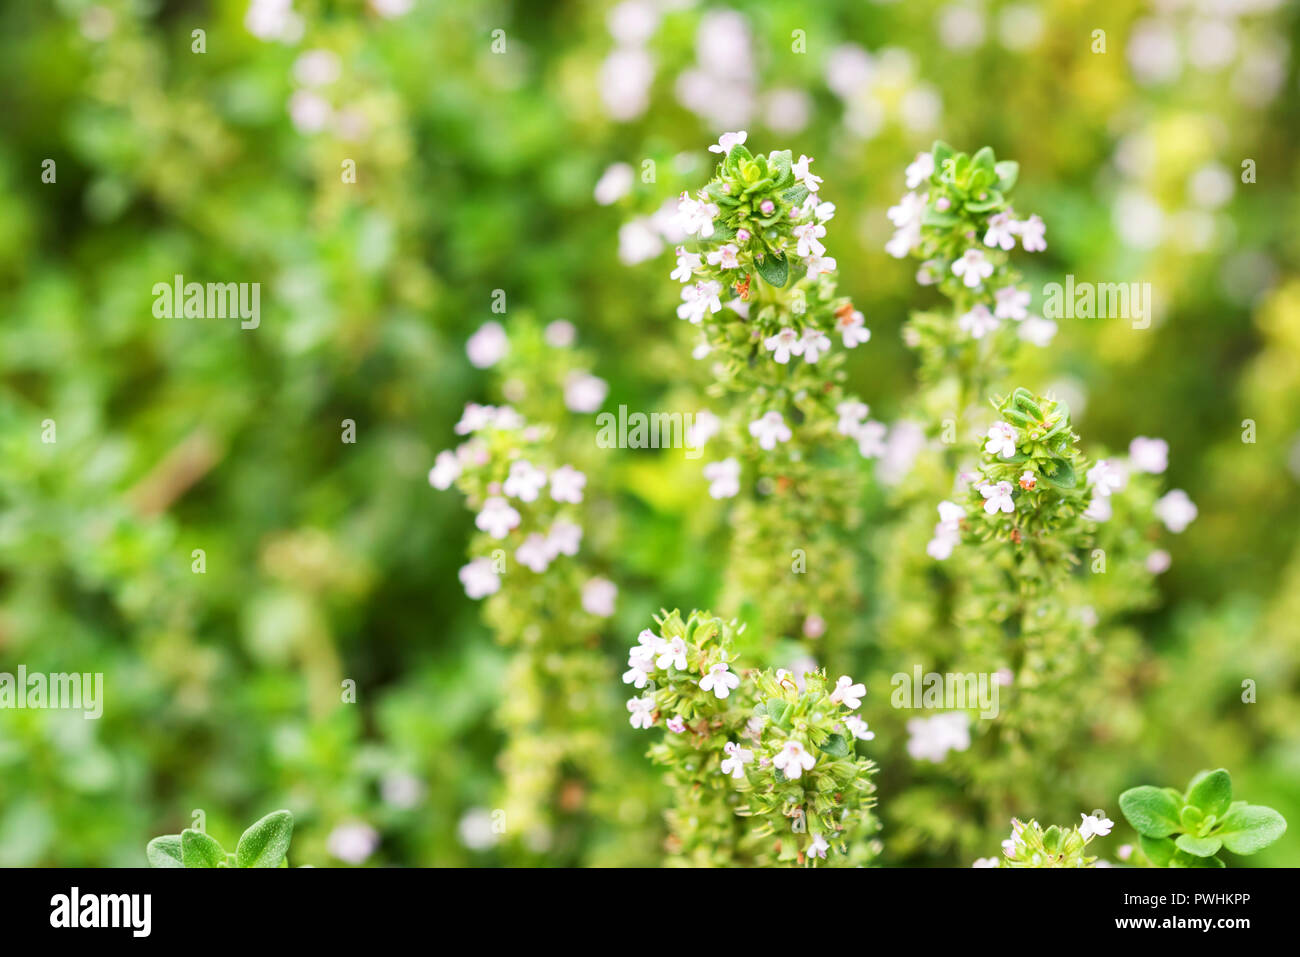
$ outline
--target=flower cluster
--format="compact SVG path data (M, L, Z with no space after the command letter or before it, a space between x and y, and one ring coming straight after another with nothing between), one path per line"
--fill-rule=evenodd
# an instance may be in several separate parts
M1097 858L1086 855L1086 849L1093 838L1109 835L1114 823L1100 811L1091 815L1081 814L1081 823L1069 829L1054 825L1045 829L1035 820L1024 822L1012 818L1010 838L1002 842L1003 858L982 858L974 863L976 867L1035 868L1071 868L1096 866Z
M1007 197L1018 176L1018 163L998 160L987 146L970 156L937 141L930 153L920 153L906 171L907 194L887 212L895 231L885 249L898 259L913 255L923 259L916 278L923 285L934 285L956 306L956 328L961 338L978 341L998 331L1007 319L1020 327L1020 338L1045 346L1055 334L1055 323L1029 313L1030 294L1016 283L1019 277L1009 266L1007 254L1019 245L1026 253L1046 250L1045 225L1037 214L1019 220Z
M657 619L658 631L644 630L629 653L629 668L623 680L642 691L626 703L634 728L664 727L663 740L650 749L652 760L667 768L675 799L669 818L676 857L687 863L810 864L818 858L836 866L862 862L876 852L868 837L874 832L872 762L855 754L854 743L875 737L858 713L866 687L844 675L832 684L824 672L738 671L734 644L744 628L699 611L684 620L675 610Z

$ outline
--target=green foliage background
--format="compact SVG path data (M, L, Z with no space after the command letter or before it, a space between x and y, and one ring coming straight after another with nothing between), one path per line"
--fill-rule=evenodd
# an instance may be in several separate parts
M107 685L103 720L55 711L0 711L0 865L142 865L148 838L181 830L203 808L211 833L230 834L277 806L294 810L293 864L336 864L325 844L335 826L360 819L382 835L370 865L657 864L664 793L626 722L612 729L626 794L614 808L567 798L585 823L528 857L462 839L466 812L492 808L501 740L493 724L505 659L456 580L472 519L455 494L432 492L424 476L467 402L487 399L489 376L467 363L463 342L490 314L491 291L505 289L510 313L571 320L611 390L605 408L658 409L699 376L665 256L637 266L619 261L619 226L708 177L708 145L724 129L681 106L674 87L697 60L697 31L720 6L672 3L647 45L656 65L647 110L621 122L601 107L601 65L614 48L606 3L418 2L407 16L385 20L363 2L296 2L305 30L299 43L262 42L244 27L247 2L7 3L0 14L0 352L0 671L104 671ZM889 422L914 386L914 366L897 333L908 311L930 303L908 264L887 257L885 209L902 193L902 168L935 138L1020 161L1017 205L1047 220L1049 250L1025 266L1033 289L1060 279L1151 282L1162 315L1144 332L1120 320L1064 320L1053 348L1034 351L1020 381L1073 387L1076 428L1091 442L1122 450L1134 434L1162 436L1171 444L1170 484L1188 490L1201 516L1174 544L1158 607L1133 619L1132 706L1118 717L1137 745L1115 748L1100 733L1078 767L1037 769L1060 783L1058 804L1017 812L1067 824L1136 784L1178 784L1203 767L1229 767L1238 793L1300 819L1300 304L1295 5L1280 5L1231 20L1238 50L1225 66L1139 83L1130 40L1152 22L1167 23L1184 51L1201 16L1188 8L1157 16L1136 2L973 3L987 29L974 48L952 50L940 40L947 4L771 1L743 5L758 92L804 90L810 118L797 133L746 120L752 145L812 154L838 213L827 242L874 337L851 361L852 386ZM622 451L613 464L617 513L610 571L622 593L607 639L613 664L658 607L710 607L729 533L678 453ZM950 841L915 841L891 826L891 806L925 814L891 785L890 756L867 750L878 761L885 864L965 864L1006 836L1007 820L974 820ZM193 280L262 282L262 326L153 317L151 287L179 272ZM318 47L338 53L343 73L328 95L364 125L360 137L299 133L288 114L296 57ZM851 42L876 56L879 129L867 138L825 79L832 51ZM591 189L610 163L656 160L657 178L609 208L594 203ZM1135 190L1164 210L1163 241L1138 249L1121 240ZM1205 212L1193 176L1209 163L1225 168L1236 187L1225 206ZM1008 7L1039 11L1042 33L1030 49L1010 49L999 33L1025 34ZM420 779L424 794L409 808L383 800L383 783L398 774ZM1300 864L1296 828L1249 864ZM932 124L918 120L917 89L942 103ZM338 703L343 679L357 682L357 704ZM357 444L339 442L345 418L356 420ZM357 183L341 183L342 159L356 160ZM1257 703L1242 704L1242 680L1257 681ZM206 550L206 575L190 572L195 548ZM206 30L206 53L190 52L193 29ZM44 419L57 422L57 443L41 442ZM1242 443L1242 420L1256 422L1258 442ZM1257 182L1239 182L1244 159L1255 161ZM57 182L41 182L44 159L56 160ZM492 31L505 30L506 53L492 53ZM1132 837L1121 823L1102 854Z

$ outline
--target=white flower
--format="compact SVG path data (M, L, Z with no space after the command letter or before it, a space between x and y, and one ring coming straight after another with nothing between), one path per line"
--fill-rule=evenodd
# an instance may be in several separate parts
M649 629L643 629L638 635L638 644L630 650L630 655L645 658L651 661L651 669L653 669L653 658L662 652L667 646L667 642L659 635Z
M635 183L635 171L630 164L623 162L613 164L606 169L597 182L594 189L594 199L599 205L606 206L610 205L629 193Z
M914 192L909 192L902 197L897 204L887 209L887 216L892 224L897 228L902 229L914 226L919 226L926 207L926 197Z
M835 272L837 268L837 262L833 257L817 256L810 256L803 261L807 269L807 275L811 278L815 278L820 275L825 274L831 274Z
M1107 521L1112 517L1113 509L1109 498L1097 496L1093 498L1082 514L1083 518L1090 521L1103 522Z
M866 458L878 458L884 455L887 449L885 440L887 432L887 428L884 423L872 420L868 420L860 425L853 436L857 440L860 455Z
M494 594L500 587L500 578L494 569L492 559L481 557L472 560L466 565L460 568L458 575L468 597L475 600Z
M970 746L969 717L965 712L957 711L934 715L928 718L911 719L907 723L909 737L907 748L909 754L914 760L942 761L950 750L965 751Z
M921 237L921 227L919 222L898 228L884 247L889 256L900 259L905 258L920 241ZM918 271L918 282L922 272Z
M1028 314L1027 308L1031 300L1030 293L1013 286L1005 286L995 291L995 307L994 314L1001 319L1024 320Z
M666 725L669 731L678 734L684 733L686 729L685 721L679 716L675 716L667 720Z
M429 483L437 489L444 490L450 487L461 474L462 468L460 461L452 451L446 450L439 453L435 460L435 464L428 474Z
M1015 507L1012 498L1012 485L1005 481L1001 481L994 485L988 482L980 486L978 490L985 499L984 509L987 514L994 515L1000 511L1006 513L1012 513Z
M517 549L515 554L516 560L536 573L541 573L545 571L554 555L545 537L538 533L531 533Z
M686 251L684 247L678 246L676 250L676 267L670 275L670 278L676 279L684 284L690 282L694 276L702 267L701 254Z
M626 706L631 715L629 720L632 727L639 729L648 729L654 724L654 704L653 699L638 697L627 701Z
M802 258L812 256L821 256L825 251L825 245L819 241L827 232L825 226L815 222L811 222L794 227L793 234L797 240L796 254Z
M1019 224L1014 221L1010 212L1002 212L990 217L987 231L983 239L985 245L991 247L998 247L1004 250L1012 250L1015 245L1015 237Z
M623 683L632 684L638 689L643 689L647 686L650 672L654 670L653 659L637 654L641 649L635 647L629 655L628 662L629 670L622 675Z
M821 833L814 835L812 843L808 849L808 856L811 858L817 858L826 859L826 853L830 846Z
M1156 515L1172 533L1180 533L1198 516L1198 509L1182 489L1174 489L1157 501L1153 509Z
M720 418L709 410L705 409L696 413L694 420L688 428L686 434L686 443L688 448L699 449L709 442L721 429L722 423Z
M856 715L849 715L844 720L845 726L853 737L858 740L873 740L875 736L874 732L870 731L868 727L868 723Z
M803 353L804 343L793 328L786 327L764 341L765 348L774 353L774 360L780 364L788 364L791 355L797 356Z
M292 68L295 80L306 86L325 86L334 82L340 74L339 58L333 52L322 49L306 51L295 61Z
M625 265L635 265L656 258L661 252L664 246L662 235L655 229L652 219L641 217L625 222L618 230L618 256Z
M1167 551L1162 549L1158 549L1151 552L1147 557L1145 561L1145 567L1150 574L1159 575L1167 571L1171 567L1172 561L1171 554Z
M554 471L550 478L552 499L557 502L566 502L575 504L583 502L583 491L587 480L585 474L568 465L564 465Z
M831 341L824 333L814 327L808 326L804 331L800 343L803 348L802 353L804 361L810 364L815 364L823 353L828 352L831 347Z
M1045 224L1038 215L1031 215L1030 219L1019 222L1017 231L1021 234L1022 247L1028 252L1044 251L1047 247L1045 240Z
M1082 822L1078 827L1079 834L1086 839L1095 836L1105 836L1109 834L1115 823L1103 814L1099 816L1086 815L1081 813Z
M709 493L713 499L723 499L735 496L739 491L740 464L733 456L721 461L706 464L703 469L703 475L710 482Z
M988 858L979 858L974 861L972 865L973 868L999 868L999 859L992 857Z
M581 598L581 603L584 610L593 615L600 617L611 617L614 612L614 604L617 597L617 587L607 579L601 578L593 578L584 585Z
M565 520L557 520L552 525L547 535L547 547L553 557L561 554L570 556L577 555L583 533L581 526Z
M815 193L822 182L822 178L811 173L809 168L813 158L801 154L799 160L792 165L792 171L797 181L801 182L809 191Z
M585 413L593 412L600 408L608 393L608 384L603 380L587 372L573 372L566 379L564 389L564 399L567 408L574 412Z
M697 235L704 240L712 237L714 230L713 220L718 214L719 210L715 204L691 198L687 193L683 192L678 203L676 222L688 235Z
M811 770L815 764L815 757L807 752L801 743L792 740L787 742L775 756L772 760L773 765L784 774L787 779L795 780L800 778L804 770Z
M1166 471L1168 464L1168 443L1162 439L1139 436L1132 440L1129 447L1130 462L1135 469L1139 471L1154 474L1161 474Z
M1026 469L1019 478L1018 483L1021 488L1027 491L1035 489L1037 481L1035 474L1032 470Z
M1121 490L1124 486L1127 478L1120 466L1105 459L1098 461L1086 474L1087 480L1093 485L1095 494L1102 497L1108 497L1113 493Z
M737 257L738 249L734 244L728 243L707 254L706 258L709 264L717 266L723 269L737 269L740 265Z
M380 837L377 831L369 825L362 822L353 822L339 825L332 830L327 839L327 850L333 857L350 864L359 865L372 855L379 843Z
M826 632L826 622L820 615L813 613L806 616L802 629L804 636L814 640L821 637Z
M467 340L466 350L470 363L478 368L487 368L497 364L509 351L509 341L504 329L498 322L490 321L485 323Z
M830 695L830 701L834 703L842 703L851 710L855 710L861 706L861 696L867 692L864 684L860 683L854 683L851 677L844 675L837 680L836 686Z
M334 115L333 109L329 101L311 90L299 89L291 95L288 105L292 123L299 132L306 134L318 133L328 126Z
M710 152L721 154L726 157L734 146L744 144L747 138L747 132L743 130L742 131L723 133L717 144L712 145L708 148Z
M508 475L502 487L503 492L508 496L513 497L525 502L533 502L539 497L540 491L547 481L546 473L525 460L517 460L511 464Z
M693 324L699 324L707 313L718 313L721 309L720 294L722 290L721 284L715 281L708 280L685 286L682 290L682 304L677 307L677 314L679 318L687 320Z
M778 412L773 410L766 413L760 418L749 423L749 431L752 436L757 439L761 448L768 451L773 450L777 443L788 441L792 436L791 430L784 422L783 416Z
M660 653L656 660L656 666L661 669L667 669L670 665L678 670L683 671L687 670L687 651L684 639L679 636L665 642L660 648Z
M494 423L496 410L491 406L484 406L473 403L467 403L461 418L454 428L455 432L460 435L465 435L473 433L490 426Z
M1001 421L992 424L987 433L987 441L984 447L985 452L992 455L998 455L1004 458L1012 458L1016 453L1016 447L1018 436L1016 429L1008 423Z
M992 263L988 261L983 252L978 249L969 249L951 265L951 270L954 275L961 277L965 286L973 289L981 285L982 280L991 276L994 268Z
M908 165L905 171L906 185L909 190L914 190L933 175L935 168L932 153L918 153L912 163Z
M966 514L964 508L950 501L939 502L938 509L940 520L935 526L932 540L927 545L927 552L931 557L941 561L950 557L956 545L960 543L961 535L960 523Z
M504 497L492 496L485 501L482 509L475 518L475 525L495 539L504 539L509 532L520 524L521 519L519 514Z
M846 348L854 348L859 344L864 344L871 339L871 330L866 328L863 314L859 311L846 309L837 317L836 326L842 336L843 343Z
M723 749L726 756L719 765L722 773L731 775L733 778L740 779L744 778L744 765L753 762L754 758L752 750L744 748L733 742L726 742Z
M820 222L829 222L833 217L836 210L835 204L830 202L818 202L813 209L813 216Z
M850 400L837 404L836 411L838 416L837 431L841 434L848 436L856 436L861 423L869 413L869 406L865 403L855 400Z
M727 663L719 663L712 666L707 674L699 680L699 687L706 692L712 690L716 698L723 699L728 697L731 689L737 688L741 682L739 676L729 671Z
M1050 345L1058 330L1058 325L1055 321L1037 316L1030 316L1021 323L1019 330L1019 338L1041 348L1045 348Z
M984 304L976 304L973 308L958 318L958 328L966 332L974 339L978 340L997 329L1000 323Z

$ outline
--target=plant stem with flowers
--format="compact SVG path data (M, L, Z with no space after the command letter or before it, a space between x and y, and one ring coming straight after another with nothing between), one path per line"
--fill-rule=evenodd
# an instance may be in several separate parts
M875 736L856 713L866 688L844 675L831 685L824 671L740 670L735 645L743 626L697 611L684 620L676 610L657 619L658 631L644 630L629 653L629 670L623 679L641 692L627 703L634 728L664 728L662 739L650 748L650 758L663 768L675 799L668 814L670 863L695 866L744 865L771 866L850 866L871 861L879 847L870 838L879 825L874 815L873 762L856 754L855 743Z
M716 423L718 458L703 467L712 498L738 498L732 518L734 534L723 603L733 610L743 609L766 641L781 636L821 639L825 654L841 656L856 602L852 535L860 519L856 505L861 485L853 451L870 458L882 453L883 426L868 419L868 407L844 389L846 353L871 338L862 314L836 290L836 263L822 242L835 207L819 197L821 179L811 171L812 159L784 150L755 155L745 147L745 132L725 134L710 150L722 156L712 180L694 195L681 195L679 220L694 242L678 248L673 277L683 284L679 317L700 327L702 341L695 354L710 361L714 379L710 392L733 403Z

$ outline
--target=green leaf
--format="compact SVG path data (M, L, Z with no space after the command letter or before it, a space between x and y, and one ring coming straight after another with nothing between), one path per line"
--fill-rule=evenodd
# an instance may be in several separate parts
M768 160L776 174L776 179L778 188L786 186L793 177L792 168L792 154L789 149L770 152L768 156Z
M1221 839L1225 848L1235 854L1248 855L1253 854L1276 841L1285 832L1287 825L1283 816L1275 810L1265 806L1245 805L1231 808L1224 817L1215 836Z
M837 734L832 734L818 747L821 751L836 758L846 757L849 753L849 746L844 736Z
M974 168L981 170L986 170L992 173L995 169L995 156L991 147L984 146L973 155L971 163Z
M767 700L767 712L774 724L784 729L789 727L785 721L786 714L790 707L783 699L777 698L772 698Z
M941 212L928 206L922 215L922 224L926 226L931 226L943 228L947 228L956 224L960 221L960 217L954 212Z
M1179 830L1179 804L1165 790L1152 786L1140 786L1121 793L1119 800L1121 811L1132 827L1141 835L1153 838L1165 838Z
M1142 851L1149 860L1158 867L1169 867L1176 852L1177 848L1173 840L1167 837L1163 838L1149 837L1145 835L1139 835L1139 845Z
M1222 868L1226 866L1218 857L1200 857L1178 850L1173 857L1169 866L1177 868Z
M971 213L985 213L1002 207L1005 203L1004 197L996 190L990 190L985 198L964 202L964 208Z
M182 856L181 835L164 835L151 839L146 848L146 854L151 867L160 868L175 868L184 867Z
M785 257L776 253L770 253L761 261L756 262L757 271L764 281L775 288L784 288L789 278L789 264Z
M181 835L182 863L185 868L217 868L225 862L225 851L217 841L201 831L186 828Z
M944 142L936 139L932 147L932 154L936 170L941 170L943 161L953 156L954 152L953 148Z
M1046 465L1041 471L1045 480L1054 487L1064 490L1069 490L1075 488L1077 484L1077 477L1071 464L1063 458L1053 458L1048 460Z
M290 842L294 823L292 814L287 810L279 810L267 815L249 827L239 839L236 850L237 863L239 867L275 868L285 858Z
M809 190L805 186L799 185L788 190L782 194L785 201L793 206L799 206L805 201L809 194Z
M1218 769L1211 772L1202 772L1193 779L1186 794L1186 802L1200 809L1204 816L1214 815L1221 816L1226 812L1231 804L1232 794L1232 786L1229 773L1224 769Z
M1197 837L1185 833L1178 836L1175 842L1180 850L1198 857L1211 857L1216 854L1222 845L1222 841L1217 837Z
M995 164L994 169L997 179L997 189L1004 193L1012 189L1017 181L1019 170L1019 164L1014 161L1000 161Z

